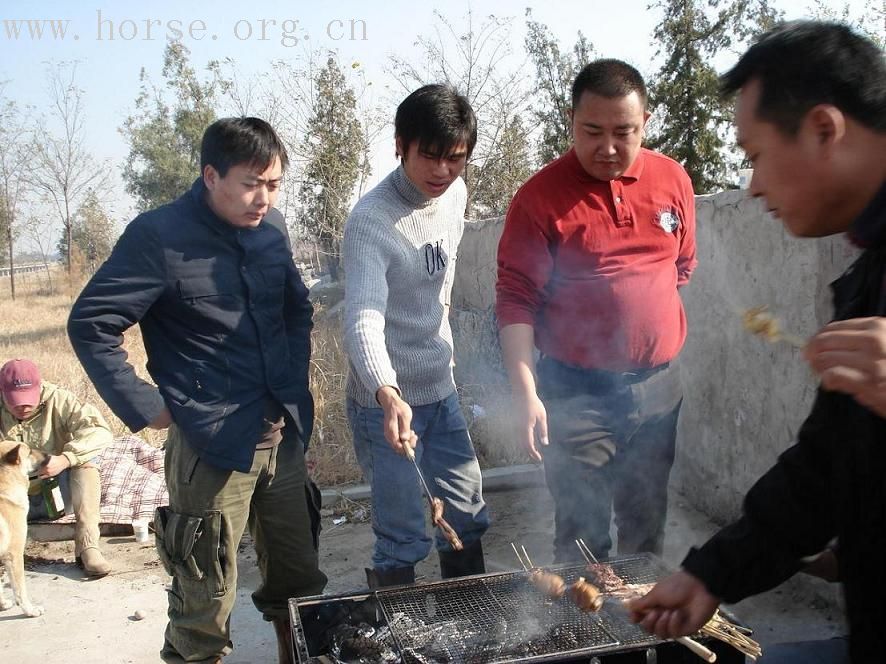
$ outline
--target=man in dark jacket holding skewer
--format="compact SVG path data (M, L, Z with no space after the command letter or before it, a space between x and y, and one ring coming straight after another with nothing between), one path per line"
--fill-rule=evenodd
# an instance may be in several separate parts
M849 391L833 391L824 383L797 440L747 494L743 516L686 557L681 571L659 583L644 597L630 603L634 619L662 639L693 634L709 620L721 601L733 602L777 586L801 568L803 558L821 551L834 536L839 539L838 572L844 586L850 635L847 654L846 640L819 641L774 648L761 660L769 664L795 662L882 662L886 651L886 564L886 418ZM749 192L761 197L792 234L803 237L822 237L844 232L864 251L854 265L832 285L837 321L856 321L886 315L886 64L882 50L843 25L815 22L786 23L763 36L722 79L725 93L737 92L736 119L738 139L755 168ZM806 354L814 360L815 348Z

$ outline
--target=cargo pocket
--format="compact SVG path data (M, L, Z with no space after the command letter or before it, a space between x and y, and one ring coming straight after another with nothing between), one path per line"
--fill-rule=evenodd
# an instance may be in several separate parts
M174 512L168 507L161 507L156 510L155 518L156 546L161 562L168 573L174 576L183 584L203 586L210 595L217 596L225 594L226 588L223 572L226 559L223 535L223 523L221 511L209 511L200 517L181 514Z
M194 555L206 576L205 582L211 595L216 597L224 595L227 591L224 572L227 562L227 553L225 545L224 521L221 511L207 511L203 517L203 535L195 544Z

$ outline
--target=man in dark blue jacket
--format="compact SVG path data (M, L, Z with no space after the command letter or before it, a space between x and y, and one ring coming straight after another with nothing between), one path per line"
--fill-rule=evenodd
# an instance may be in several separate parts
M318 568L316 491L307 476L303 455L312 429L313 401L308 386L312 305L294 264L284 220L273 206L288 159L284 146L268 123L255 118L230 118L217 121L205 131L201 148L201 176L179 200L138 216L128 225L109 258L84 289L70 313L68 332L74 349L101 396L131 430L170 428L166 444L166 478L170 494L170 507L157 510L157 552L174 581L169 591L169 622L161 655L165 662L216 662L232 650L228 621L236 595L237 547L247 524L254 539L263 583L253 594L254 604L277 628L280 662L290 662L287 598L322 592L327 578ZM156 387L137 377L121 345L124 331L139 323Z

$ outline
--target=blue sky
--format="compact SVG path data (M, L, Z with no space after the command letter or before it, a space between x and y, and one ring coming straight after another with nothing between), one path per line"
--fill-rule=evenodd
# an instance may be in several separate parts
M44 62L78 60L78 85L85 90L87 143L98 158L111 160L117 189L115 213L126 217L130 203L124 194L118 171L128 148L117 130L134 107L140 68L145 67L158 82L167 37L180 37L191 51L192 63L200 68L210 59L234 58L239 72L248 76L268 67L271 61L292 58L307 47L337 49L343 62L359 61L368 79L380 86L387 82L384 68L390 53L409 58L417 35L433 34L435 8L459 26L469 6L465 0L443 3L396 0L380 3L334 0L326 3L267 0L261 3L218 1L171 2L164 0L148 3L51 1L36 3L5 0L0 7L0 81L6 81L5 95L40 112L46 104ZM476 0L470 5L477 20L489 14L514 17L513 48L522 53L525 8L532 7L533 18L547 25L564 46L572 46L580 28L601 55L626 59L647 75L655 70L651 33L659 17L657 11L647 9L647 0L621 0L617 2L559 0L539 1ZM806 15L813 0L773 0L791 19ZM44 22L42 39L32 35L22 19L64 21L64 39ZM380 145L373 179L383 176L394 163L389 145ZM862 12L865 0L849 1L856 15ZM831 0L827 4L842 6L843 1Z

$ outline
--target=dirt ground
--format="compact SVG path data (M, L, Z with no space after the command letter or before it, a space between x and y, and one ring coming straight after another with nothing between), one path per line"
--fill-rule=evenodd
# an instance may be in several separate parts
M158 655L166 619L165 587L169 579L161 568L151 545L137 545L132 536L105 537L103 549L116 570L109 578L87 581L73 563L73 542L29 543L27 580L33 600L45 607L45 615L35 619L24 618L17 606L0 614L0 661L21 664L153 664L160 661ZM765 646L773 642L827 637L843 631L834 587L803 576L777 589L734 606L735 613L756 630L755 637ZM538 565L552 560L551 538L552 524L550 499L543 486L486 493L494 524L484 540L488 572L511 570L518 566L508 543L523 543ZM334 525L340 513L324 509L321 563L330 580L326 592L332 595L365 587L364 572L374 539L362 505L347 503L348 522ZM275 642L271 627L254 610L249 595L259 582L254 551L247 541L240 550L240 577L238 595L232 619L234 650L224 664L255 664L275 661ZM702 542L716 527L702 515L686 506L679 494L672 495L664 558L676 566L690 545ZM435 554L416 570L427 579L440 578ZM136 611L145 616L136 620Z

